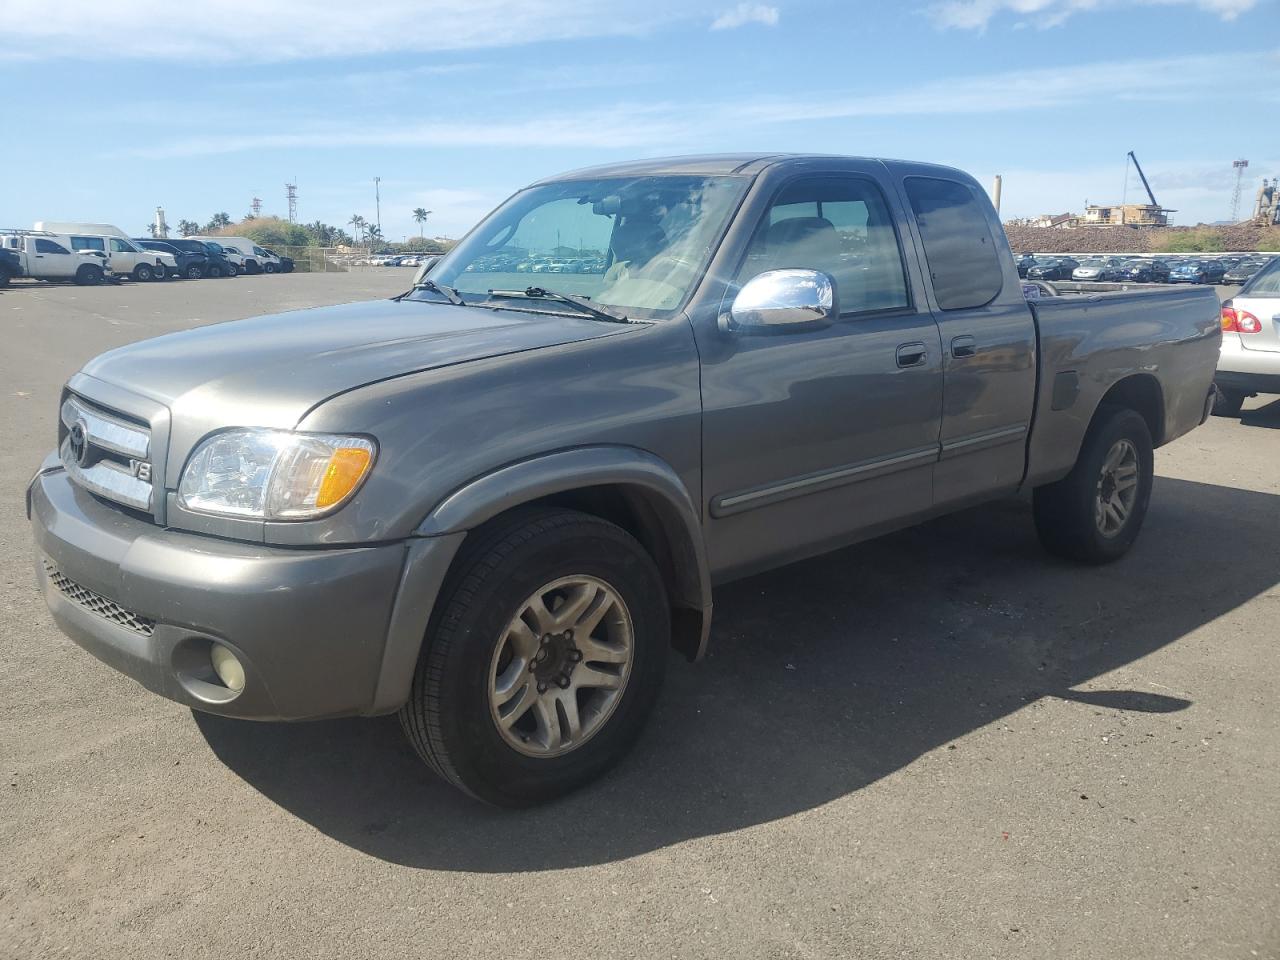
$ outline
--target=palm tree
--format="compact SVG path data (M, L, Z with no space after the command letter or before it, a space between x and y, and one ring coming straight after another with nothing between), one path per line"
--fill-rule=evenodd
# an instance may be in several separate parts
M412 213L413 218L419 226L419 238L422 239L423 231L423 226L432 212L421 207L414 209Z
M362 240L363 237L363 229L366 223L365 219L360 214L353 214L348 222L358 234Z

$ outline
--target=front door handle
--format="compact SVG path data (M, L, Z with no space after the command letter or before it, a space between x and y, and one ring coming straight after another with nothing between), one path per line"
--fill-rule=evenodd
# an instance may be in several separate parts
M951 351L953 358L962 358L971 357L976 354L976 341L973 336L965 335L956 337L951 341Z
M923 342L911 342L900 345L896 351L896 361L898 367L905 368L923 365L927 359L927 348Z

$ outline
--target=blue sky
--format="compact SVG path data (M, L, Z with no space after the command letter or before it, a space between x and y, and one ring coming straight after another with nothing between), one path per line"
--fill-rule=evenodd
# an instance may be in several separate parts
M1229 215L1234 158L1250 160L1243 207L1250 207L1260 177L1280 174L1280 0L967 0L825 3L807 0L765 2L496 0L383 0L367 5L274 0L219 0L215 6L114 0L107 7L82 0L0 0L0 69L11 158L0 194L0 226L25 226L38 219L107 221L141 233L159 203L172 224L224 211L239 218L259 196L267 213L285 215L285 181L299 183L299 219L344 224L354 212L374 219L373 177L381 176L383 233L394 241L417 232L409 211L420 205L433 211L427 234L458 235L512 190L546 173L630 157L722 151L810 151L910 158L955 164L986 182L1004 174L1004 216L1027 216L1122 200L1126 151L1135 149L1161 202L1178 210L1174 222L1214 221ZM1141 186L1130 175L1127 197L1140 200Z

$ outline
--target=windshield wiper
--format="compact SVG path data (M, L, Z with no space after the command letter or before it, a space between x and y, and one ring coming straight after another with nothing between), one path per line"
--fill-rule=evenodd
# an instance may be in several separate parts
M447 285L438 283L428 278L427 277L415 284L415 289L423 289L438 293L443 296L451 303L455 305L467 305L463 298L459 295L455 289Z
M605 321L615 323L636 323L644 321L634 321L624 315L593 304L585 297L548 290L541 287L531 286L523 290L506 290L494 289L489 291L489 296L501 298L517 298L550 300L564 303L575 307L583 312Z

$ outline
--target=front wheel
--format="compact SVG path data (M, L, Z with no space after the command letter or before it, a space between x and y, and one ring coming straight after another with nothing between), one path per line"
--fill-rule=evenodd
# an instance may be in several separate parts
M277 269L275 264L268 262L262 266L262 271L267 274L274 274Z
M231 263L228 268L228 275L234 277L239 276L243 271L239 264Z
M190 264L185 271L186 278L191 280L200 279L202 276L202 271L199 265L195 264Z
M1148 507L1153 481L1153 445L1145 419L1132 409L1103 406L1094 417L1072 471L1060 481L1036 488L1033 497L1035 523L1039 537L1048 552L1068 559L1097 564L1116 560L1128 551L1138 536Z
M79 267L75 276L75 283L83 285L96 285L102 283L104 279L104 272L102 268L95 265L87 264Z
M140 282L144 282L151 281L154 277L153 268L147 264L139 264L133 272L133 279Z
M639 735L660 689L670 640L670 619L664 585L652 558L636 540L617 526L592 516L568 510L529 510L502 517L469 537L441 596L425 638L409 699L399 714L404 730L417 752L435 772L473 796L501 806L526 806L558 797L598 777L626 753Z

